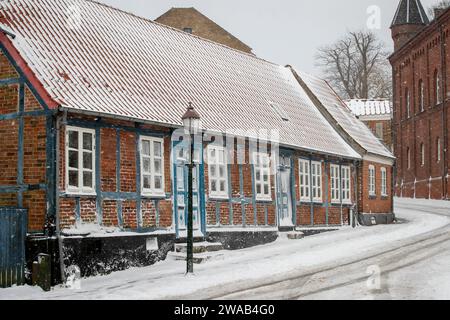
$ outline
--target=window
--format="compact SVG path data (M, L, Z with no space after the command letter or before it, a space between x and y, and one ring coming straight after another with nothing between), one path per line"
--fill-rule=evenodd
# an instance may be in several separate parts
M381 195L385 197L387 196L387 171L385 167L381 168Z
M351 203L351 191L350 193L351 185L351 177L350 175L351 171L349 166L342 166L341 169L341 175L342 195L342 201L345 203Z
M425 108L425 104L424 99L425 98L424 91L424 84L422 80L419 80L419 89L418 87L419 95L419 104L420 112L423 112Z
M383 123L376 123L376 135L379 139L383 139Z
M411 169L411 154L409 146L407 149L407 169Z
M421 166L423 167L425 164L425 147L423 143L420 145L421 159Z
M183 31L187 33L192 34L192 28L186 28L188 27L184 28L183 27Z
M406 108L407 118L410 118L411 116L410 100L410 96L409 91L406 87L405 92L405 96Z
M95 131L90 129L67 127L66 132L66 188L68 193L85 194L95 194Z
M437 156L437 162L439 163L441 160L441 141L439 137L438 137L436 142Z
M322 163L320 162L311 162L311 169L312 191L312 198L314 202L322 202Z
M331 164L330 167L331 187L331 199L332 203L339 203L341 199L340 198L340 172L339 167L340 166Z
M441 86L440 76L438 70L436 70L435 73L434 77L435 93L435 97L436 105L441 103L441 90L440 86Z
M209 195L213 198L217 198L228 199L228 180L227 159L225 149L224 147L214 146L210 145L208 148L208 162L209 184Z
M161 196L165 194L164 185L164 142L162 138L146 137L141 137L140 141L141 143L141 150L140 155L141 159L141 174L142 192L144 195L155 196Z
M310 178L310 161L308 160L304 160L300 159L299 162L299 168L300 190L300 200L303 201L309 201L311 200L311 196L310 189L311 191Z
M272 199L270 181L270 159L268 154L255 152L253 157L254 161L254 173L256 193L256 199L263 201L271 201Z
M372 164L370 167L369 165L369 194L370 196L374 196L376 195L376 191L375 174L375 168Z

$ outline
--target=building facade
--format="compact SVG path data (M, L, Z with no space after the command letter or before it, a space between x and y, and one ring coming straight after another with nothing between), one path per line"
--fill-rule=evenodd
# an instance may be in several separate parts
M394 108L394 122L393 126L394 150L397 160L397 171L395 184L397 196L438 199L450 199L450 190L448 146L448 129L450 120L449 111L449 87L448 77L450 64L448 52L450 9L441 12L430 22L420 2L402 0L400 4L391 27L395 50L390 59L393 70Z
M393 152L392 133L392 119L393 115L392 110L392 104L390 100L382 99L353 99L345 101L345 102L348 107L357 118L364 122L379 139Z
M154 21L192 34L227 46L246 53L252 54L252 48L247 45L207 17L194 8L172 8Z
M0 24L0 126L2 148L0 155L0 207L18 207L28 209L30 248L40 247L35 242L52 241L54 235L61 241L62 258L66 265L80 265L83 276L149 264L165 258L175 243L186 238L188 138L184 136L181 118L190 101L202 117L202 133L196 137L194 161L194 222L196 239L222 242L226 248L235 249L276 240L279 231L301 228L340 226L358 221L365 224L385 223L393 221L392 188L393 156L365 126L353 116L325 81L298 73L292 67L284 67L91 1L72 0L62 4L56 0L15 0L6 2ZM84 18L76 27L65 24L65 13L69 5L76 5ZM33 19L22 19L24 7ZM125 24L132 34L120 32Z

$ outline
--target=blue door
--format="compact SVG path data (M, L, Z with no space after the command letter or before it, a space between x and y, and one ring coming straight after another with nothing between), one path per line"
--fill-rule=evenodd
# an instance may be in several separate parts
M294 215L293 208L293 193L291 181L292 175L291 162L291 158L288 156L280 156L280 164L278 168L277 178L278 182L277 199L278 218L279 226L284 227L289 227L294 226L293 219Z
M174 143L173 152L173 166L174 188L174 207L177 235L182 238L186 235L188 215L188 176L189 148L182 142ZM200 162L201 148L196 147L194 151L194 162L196 165L193 169L193 223L194 231L196 236L202 236L204 232L202 214L202 195L200 182L201 176L202 166Z

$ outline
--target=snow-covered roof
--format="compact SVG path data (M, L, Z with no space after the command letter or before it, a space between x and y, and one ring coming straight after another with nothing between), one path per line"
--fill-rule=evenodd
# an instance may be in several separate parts
M352 158L361 158L339 135L329 124L296 81L290 69L186 33L92 1L82 0L2 0L0 23L9 27L16 35L16 39L10 39L52 98L68 109L123 117L166 125L182 126L181 118L190 100L201 115L204 128L221 132L231 129L251 130L260 129L279 129L280 141L283 145ZM273 109L274 103L289 116L289 121L284 121Z
M375 99L371 100L365 99L352 99L344 101L346 104L355 115L359 117L362 116L372 116L387 115L392 116L392 104L390 100L380 99Z
M369 153L390 158L394 158L391 152L387 149L364 123L356 117L328 84L326 81L308 74L298 72L298 74L329 113L349 136L355 141L364 149Z

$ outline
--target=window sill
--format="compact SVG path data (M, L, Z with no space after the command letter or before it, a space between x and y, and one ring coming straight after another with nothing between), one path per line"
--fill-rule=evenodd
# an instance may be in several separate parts
M377 195L369 195L369 200L376 200L377 199Z
M97 197L97 195L94 191L94 193L79 193L71 191L61 194L67 197Z
M164 193L160 193L154 194L156 193L150 193L142 192L141 195L142 197L151 198L159 199L166 198L166 194Z
M229 196L224 196L214 195L210 195L208 198L208 202L209 200L216 201L228 201L230 199Z
M256 202L271 202L274 200L271 198L260 198L256 197Z

